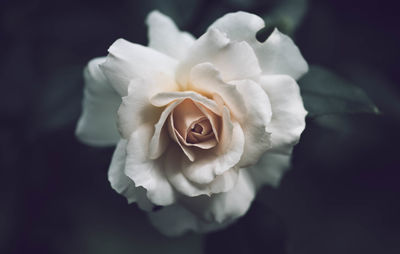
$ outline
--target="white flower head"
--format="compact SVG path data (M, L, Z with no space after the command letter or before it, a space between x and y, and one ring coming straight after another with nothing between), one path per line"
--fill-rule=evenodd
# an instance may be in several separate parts
M154 10L147 18L149 47L143 46L119 39L110 46L108 56L90 61L85 71L85 88L82 114L77 126L76 133L79 139L85 143L98 146L117 145L111 163L108 176L112 187L127 198L128 202L136 202L141 209L148 211L151 222L165 235L179 235L187 231L207 232L225 227L246 213L258 188L264 184L276 186L284 172L288 167L293 146L297 143L304 128L306 113L296 80L308 71L308 65L291 39L276 29L263 44L256 40L255 34L264 27L264 21L258 16L244 12L230 13L215 21L201 37L196 39L190 34L179 31L172 19ZM152 209L159 205L162 209Z

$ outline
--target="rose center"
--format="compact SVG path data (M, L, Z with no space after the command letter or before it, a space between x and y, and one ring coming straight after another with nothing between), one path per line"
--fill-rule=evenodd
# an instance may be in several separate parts
M188 130L186 138L187 143L195 143L205 141L209 139L214 137L214 135L210 121L206 118L202 118L197 121L191 124L190 130Z
M201 105L199 106L190 99L185 99L174 109L171 115L172 120L173 124L171 130L176 134L172 134L172 136L176 135L180 144L187 146L197 146L204 149L209 149L215 146L218 142L214 133L215 124L214 122L214 127L210 121L214 116L203 108L200 109ZM216 122L215 120L212 121Z
M203 127L201 125L197 124L195 124L195 125L192 129L193 132L197 133L201 133L203 129Z

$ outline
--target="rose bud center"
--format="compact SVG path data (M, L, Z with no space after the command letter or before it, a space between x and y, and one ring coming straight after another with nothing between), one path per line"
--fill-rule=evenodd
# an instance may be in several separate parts
M177 106L170 115L173 125L171 129L178 138L179 144L186 146L195 146L204 149L209 149L213 147L218 143L217 138L214 132L219 128L219 116L206 109L203 105L199 105L190 99L186 99Z

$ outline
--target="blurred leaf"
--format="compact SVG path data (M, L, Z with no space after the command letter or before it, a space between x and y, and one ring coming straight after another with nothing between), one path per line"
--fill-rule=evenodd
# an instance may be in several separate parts
M72 124L76 121L79 116L81 109L81 104L83 89L83 78L82 76L83 66L74 66L62 69L49 78L48 82L38 101L33 121L36 128L41 131L48 130L53 130L62 128Z
M224 230L209 234L206 236L205 249L205 253L210 254L231 253L229 254L265 253L282 254L287 253L286 238L286 228L280 217L265 205L255 201L246 215L233 225Z
M308 0L284 0L282 1L278 1L275 7L269 12L262 16L266 22L266 26L271 26L276 27L282 32L286 34L291 35L295 32L296 28L300 25L307 11L308 7Z
M377 105L382 112L388 116L398 118L396 119L400 120L400 96L397 84L390 80L390 76L378 69L370 66L364 63L350 62L346 62L346 64L341 65L341 71L347 75L350 79L356 82L369 94L371 98Z
M181 28L185 26L195 16L198 11L199 7L206 0L173 0L169 1L159 0L151 0L144 2L145 9L149 11L156 9L160 11L166 15L172 18L173 21ZM137 3L133 2L134 6L136 7Z
M309 71L299 82L305 106L305 107L309 113L309 117L319 116L329 114L358 113L379 113L378 109L363 90L326 69L319 66L311 66Z
M244 10L252 12L252 10L263 10L266 8L270 8L276 4L280 0L226 0L224 1L233 7L233 8L238 9Z

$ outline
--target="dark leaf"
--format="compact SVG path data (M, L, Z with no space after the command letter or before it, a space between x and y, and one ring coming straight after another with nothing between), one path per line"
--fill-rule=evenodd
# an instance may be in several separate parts
M39 131L60 129L73 124L78 119L81 109L81 104L83 89L83 66L74 66L72 67L63 69L56 73L51 77L50 77L45 89L39 98L33 119L34 125Z
M276 5L272 9L272 10L266 13L263 17L266 22L266 26L269 27L269 26L276 27L282 32L289 35L292 35L302 22L303 18L307 12L308 4L308 0L286 0L282 1L277 1Z
M246 215L233 225L224 230L209 234L206 236L205 249L205 253L210 254L228 253L233 254L244 254L251 253L255 254L260 253L267 253L282 254L287 253L286 249L286 229L283 222L279 216L266 206L255 201Z
M309 71L299 82L306 110L309 112L308 116L312 117L330 114L357 113L379 113L378 109L363 90L355 85L324 68L319 66L311 66Z

